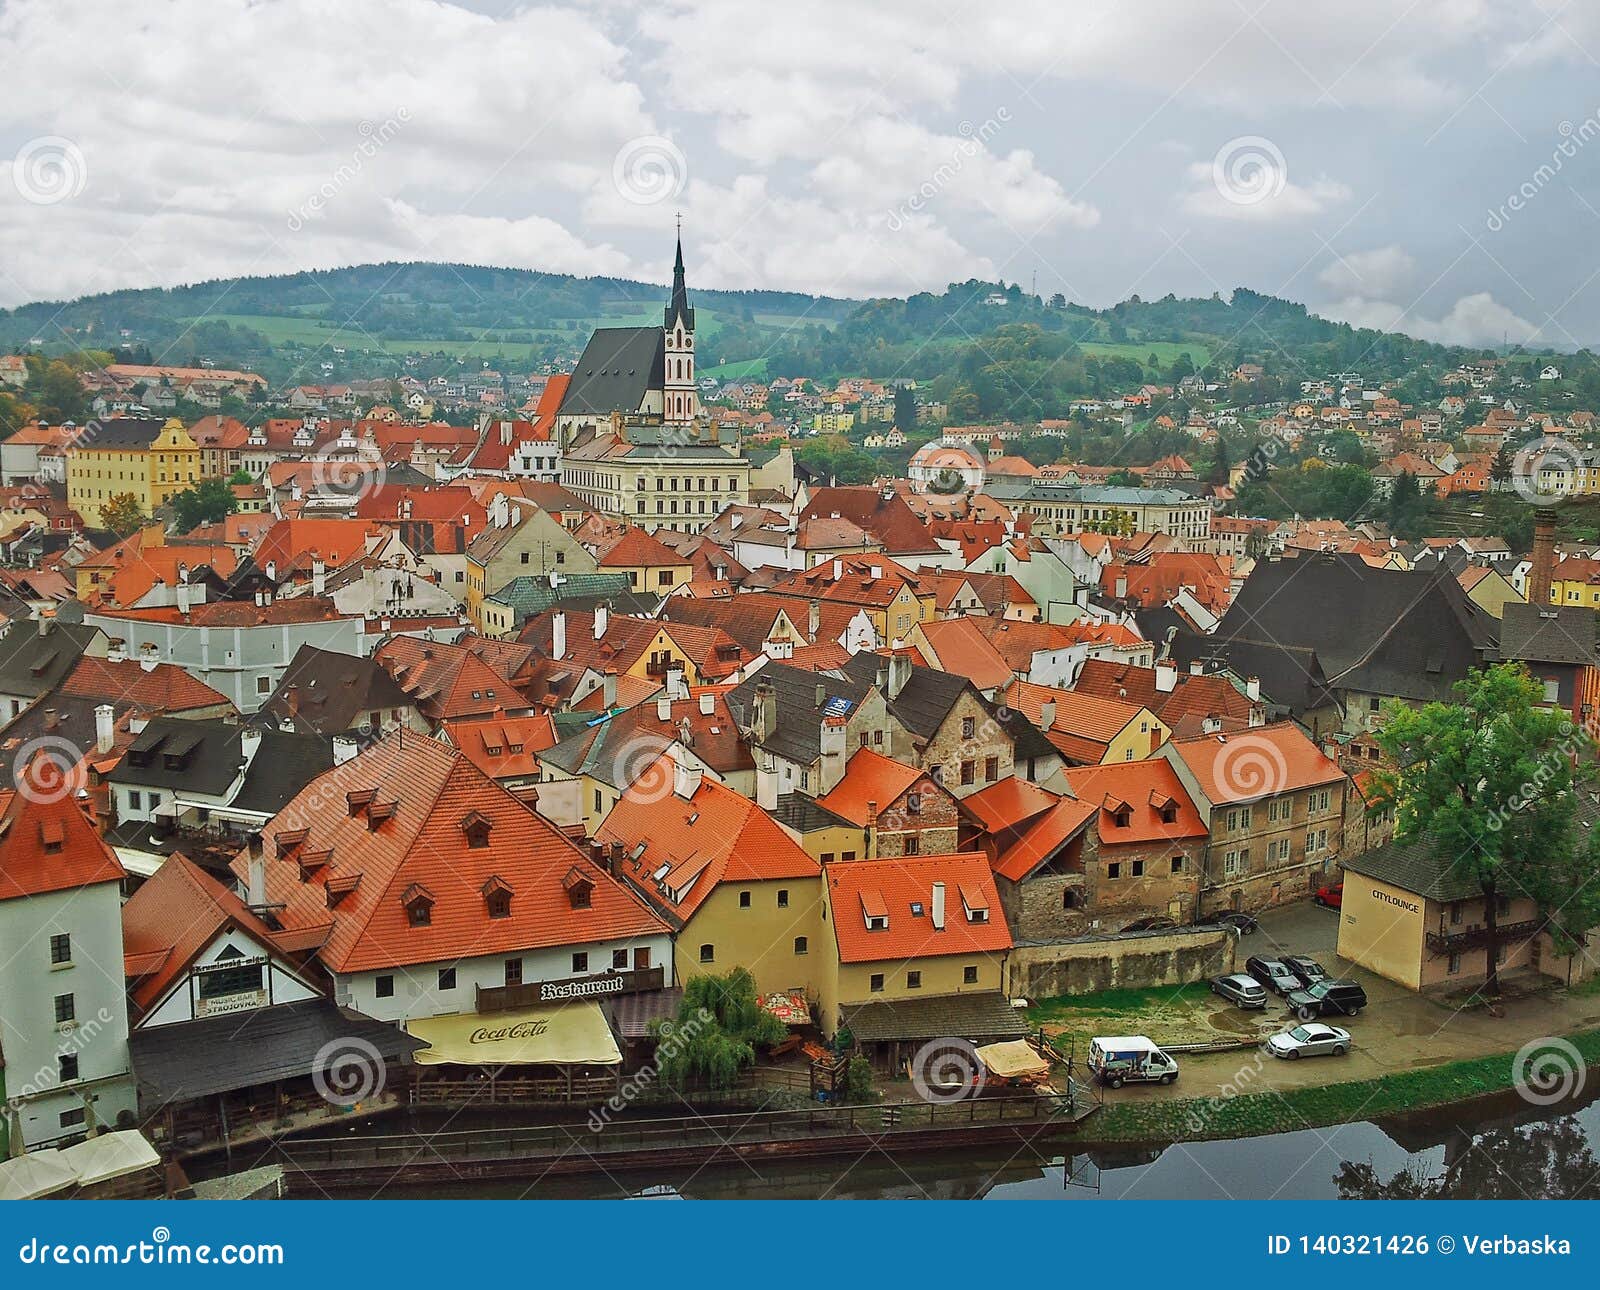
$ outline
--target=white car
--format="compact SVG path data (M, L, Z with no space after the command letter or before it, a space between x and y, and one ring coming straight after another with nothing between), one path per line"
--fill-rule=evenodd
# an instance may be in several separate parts
M1350 1049L1350 1033L1344 1029L1316 1022L1308 1022L1272 1035L1267 1042L1267 1049L1276 1057L1288 1059L1322 1055L1344 1055Z

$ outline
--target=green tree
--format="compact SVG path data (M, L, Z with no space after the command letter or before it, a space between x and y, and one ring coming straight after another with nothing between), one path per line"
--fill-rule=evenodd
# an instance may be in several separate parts
M1391 707L1375 737L1395 769L1379 775L1380 790L1397 807L1396 839L1423 839L1433 855L1470 877L1484 895L1486 988L1491 995L1499 992L1497 903L1501 897L1530 896L1553 921L1551 929L1560 944L1569 945L1600 922L1598 833L1581 842L1574 783L1592 770L1592 741L1560 710L1542 706L1542 688L1518 665L1504 664L1473 673L1456 686L1457 702Z
M657 1025L657 1066L665 1083L680 1088L693 1079L703 1080L716 1090L730 1088L741 1070L754 1064L756 1049L778 1043L786 1034L784 1023L761 1006L751 974L745 968L736 968L724 975L708 974L691 977L685 986L677 1019L671 1027Z
M1228 485L1232 464L1226 439L1219 435L1216 445L1211 466L1206 481L1216 486Z
M219 477L202 481L194 487L173 495L171 499L175 527L180 534L187 533L200 525L218 522L236 509L237 504L229 484Z
M101 508L102 526L120 538L128 536L142 526L146 518L138 500L132 493L122 493L111 496Z
M914 393L910 388L902 386L894 390L894 423L904 434L911 435L917 428L917 411Z
M1496 483L1503 484L1511 480L1512 470L1512 457L1508 446L1502 443L1497 450L1492 461L1490 471L1490 479Z

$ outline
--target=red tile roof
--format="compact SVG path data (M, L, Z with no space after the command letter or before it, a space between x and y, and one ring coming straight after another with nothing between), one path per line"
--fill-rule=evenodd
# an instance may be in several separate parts
M830 792L816 800L824 809L864 828L869 820L869 803L875 803L880 814L922 780L930 790L940 791L928 773L886 757L871 748L859 747L850 755L843 778Z
M1253 801L1282 793L1341 781L1345 774L1294 724L1285 722L1256 728L1239 734L1219 734L1171 742L1173 754L1180 757L1193 774L1205 796L1214 804Z
M148 666L133 660L115 661L84 655L60 686L61 693L117 703L125 702L146 710L173 713L218 707L232 709L233 705L229 698L174 664L158 663Z
M719 883L814 878L821 868L777 823L751 800L704 776L688 798L675 791L676 765L669 754L639 767L632 786L623 794L596 834L598 841L620 843L626 850L624 873L658 908L680 924L686 921Z
M1070 769L1065 772L1066 783L1079 799L1101 809L1099 833L1103 844L1137 843L1207 836L1207 827L1171 765L1162 758L1143 761ZM1121 802L1130 807L1127 825L1117 825L1113 808ZM1162 807L1170 802L1174 817L1170 823L1162 819Z
M17 780L23 790L11 794L0 820L0 900L34 896L122 880L126 873L110 848L104 843L78 804L73 787L76 777L42 751L26 766L18 769Z
M840 961L853 963L912 960L960 954L1004 952L1012 945L988 861L980 852L840 863L827 866L825 876ZM945 883L946 915L943 930L933 926L932 889L935 881ZM963 899L973 900L989 912L984 922L969 921ZM867 916L887 916L887 927L875 931L868 927ZM912 912L914 902L923 908L920 917Z
M202 949L224 931L236 927L266 947L274 946L274 932L235 894L180 853L174 853L130 898L122 910L124 958L131 984L128 996L141 1014L157 1003Z
M548 714L512 718L502 714L482 719L447 721L443 727L451 743L489 777L498 780L536 776L540 770L537 754L558 742L553 722Z
M307 931L333 923L318 956L334 972L353 972L408 964L441 962L528 949L661 934L666 927L642 899L596 865L552 824L530 810L457 751L434 739L392 735L308 784L263 831L268 899L283 906L282 925ZM402 897L419 886L434 902L427 926L412 926ZM484 889L495 878L511 890L510 917L489 918ZM568 894L571 875L591 885L589 907L577 909ZM487 845L470 846L468 824L487 823ZM248 876L248 857L241 853L233 869L242 880ZM353 793L358 801L369 792L373 806L347 806ZM299 858L315 858L315 866L302 866Z

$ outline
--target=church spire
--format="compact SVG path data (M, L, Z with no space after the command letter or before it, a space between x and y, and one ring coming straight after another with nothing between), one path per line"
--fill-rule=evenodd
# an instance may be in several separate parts
M681 318L685 331L692 332L694 328L694 313L688 302L687 297L681 237L681 213L678 217L678 231L671 298L665 312L665 328L670 331Z

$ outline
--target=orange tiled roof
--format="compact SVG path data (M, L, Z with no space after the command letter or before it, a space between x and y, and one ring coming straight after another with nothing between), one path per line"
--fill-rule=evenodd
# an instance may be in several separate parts
M1205 796L1213 803L1245 802L1290 791L1336 782L1344 778L1343 772L1293 723L1279 723L1236 734L1220 734L1172 742L1173 753L1181 757L1194 776Z
M411 964L442 962L539 948L662 934L666 927L642 899L598 866L556 828L486 776L462 754L433 739L392 735L309 783L263 831L268 900L281 905L284 928L309 932L332 923L318 956L331 971L345 973ZM511 892L509 917L489 918L485 891L495 879ZM413 927L404 902L420 890L433 902L429 922ZM568 894L575 880L590 886L588 907L580 907ZM487 827L486 844L474 847L468 828ZM246 855L234 861L234 871L242 880L249 873ZM354 805L370 793L372 806Z
M859 747L850 756L843 779L828 793L817 799L818 804L834 814L864 828L868 822L868 803L875 803L878 811L884 811L921 780L934 784L927 772L886 757L869 747Z
M987 858L979 852L879 860L842 862L828 866L825 872L835 938L841 962L903 961L962 954L1003 952L1012 946ZM935 928L932 916L933 882L944 882L946 904L945 927ZM985 921L970 921L963 903L973 901L988 913ZM877 930L868 928L867 913L887 918L887 926ZM913 914L913 903L922 906L922 915Z
M670 755L664 754L641 769L595 835L598 841L621 843L627 850L623 872L658 908L679 924L686 921L719 883L811 878L820 874L820 866L773 820L751 800L704 776L688 798L675 791L676 764Z
M10 795L0 819L0 901L69 890L123 879L126 875L119 861L95 830L70 790L56 800L49 800L62 782L56 767L41 764L48 759L41 753L27 767L17 767L19 782L36 784L45 792L32 794L17 792Z

